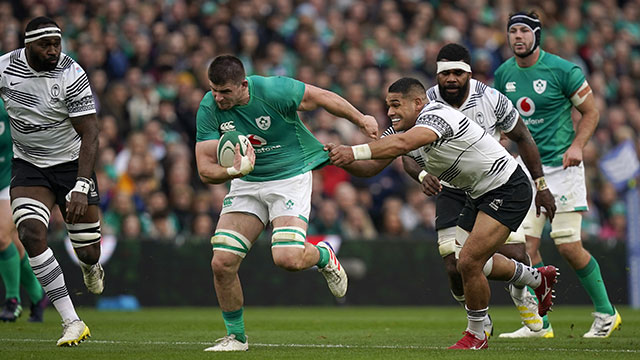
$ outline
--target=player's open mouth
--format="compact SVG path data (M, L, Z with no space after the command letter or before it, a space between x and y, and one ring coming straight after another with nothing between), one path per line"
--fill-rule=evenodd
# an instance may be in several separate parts
M396 123L400 122L401 119L399 118L392 118L391 120L392 124L396 124Z

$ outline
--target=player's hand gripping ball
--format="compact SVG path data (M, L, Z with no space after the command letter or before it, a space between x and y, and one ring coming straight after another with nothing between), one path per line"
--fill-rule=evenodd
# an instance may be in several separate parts
M234 160L236 144L240 144L241 157L246 155L247 147L250 146L250 142L247 137L236 131L230 131L223 134L218 143L217 152L218 163L224 167L232 167L234 164Z

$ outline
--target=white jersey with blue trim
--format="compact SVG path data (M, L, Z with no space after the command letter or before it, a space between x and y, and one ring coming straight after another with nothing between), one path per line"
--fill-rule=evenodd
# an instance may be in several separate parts
M469 193L472 198L477 198L490 191L506 183L519 165L503 146L486 131L459 111L442 102L432 101L424 106L416 120L415 127L425 127L435 132L438 137L436 141L405 154L416 160L426 171L453 186ZM391 127L384 131L383 136L395 135L395 130Z
M10 119L14 157L27 161L39 167L44 168L75 160L79 157L81 142L80 137L71 124L70 118L96 113L93 96L87 75L80 65L62 52L57 65L54 70L38 72L31 68L27 62L25 48L19 48L0 57L0 92Z
M469 93L464 103L457 109L470 119L474 121L490 134L499 141L501 131L508 133L515 127L518 117L518 112L509 99L504 95L495 89L473 78L469 80ZM446 102L441 95L437 84L427 90L427 96L430 101Z

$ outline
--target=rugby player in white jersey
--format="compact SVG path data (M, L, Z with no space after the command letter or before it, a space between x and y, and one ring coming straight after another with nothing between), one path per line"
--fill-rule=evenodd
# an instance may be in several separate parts
M47 229L52 208L57 204L61 210L72 244L80 262L86 286L94 294L102 294L104 271L99 263L101 234L98 204L99 200L94 168L98 146L98 126L93 98L87 75L79 64L61 51L61 29L52 19L37 16L27 24L25 34L25 47L10 52L0 57L0 92L10 119L14 153L10 189L11 207L20 238L28 254L30 265L52 303L62 318L63 332L57 343L58 347L76 345L91 335L89 329L76 313L66 286L62 270L47 242Z
M517 144L518 151L531 174L537 179L544 177L537 147L527 128L510 100L498 91L472 78L471 59L469 51L462 45L451 43L442 47L437 56L437 84L426 91L428 100L444 102L457 109L470 119L474 121L498 141L502 132ZM445 263L453 297L464 306L465 300L460 275L456 268L455 247L456 225L458 217L464 206L466 196L464 192L445 183L441 185L437 178L423 170L419 165L422 159L403 156L403 164L405 169L412 177L420 182L423 190L428 195L438 195L436 199L436 229L438 233L438 249ZM510 285L510 294L519 312L523 324L533 331L539 331L543 326L542 318L538 315L535 297L524 288ZM501 246L498 252L525 264L532 265L526 252L524 230L521 225L516 232L511 233L505 245ZM537 188L535 201L538 211L542 206L552 218L556 208L553 196L547 187L542 186ZM395 133L392 126L385 133Z
M528 285L535 289L539 302L538 314L544 315L552 305L552 288L557 276L556 267L550 266L538 270L495 252L504 244L510 233L518 228L525 216L532 198L532 191L524 172L505 148L482 128L463 114L444 103L435 101L425 105L413 100L421 97L426 104L425 88L417 79L403 78L390 85L386 100L391 112L397 113L394 129L398 132L367 144L349 146L326 144L332 163L348 169L361 161L368 165L369 160L385 160L389 162L398 156L410 153L421 156L424 160L424 170L440 179L468 193L468 198L457 225L469 233L467 238L462 237L458 240L463 243L460 252L457 267L462 276L463 289L465 294L468 325L463 337L449 349L485 349L488 345L483 323L487 315L490 293L487 278L506 281L520 287Z

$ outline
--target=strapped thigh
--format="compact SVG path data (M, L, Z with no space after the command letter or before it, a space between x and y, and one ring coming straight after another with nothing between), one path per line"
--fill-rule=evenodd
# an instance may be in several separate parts
M236 231L225 229L218 229L210 240L213 247L213 251L223 251L232 253L242 258L244 258L250 249L252 244L245 236Z
M306 231L302 228L294 226L286 226L282 227L274 227L272 235L272 248L277 247L295 247L304 249L305 245L306 237Z
M438 237L438 249L440 254L443 258L451 254L455 253L455 249L456 245L455 246L456 234L456 226L445 228L437 231Z
M91 245L100 242L101 238L101 232L100 221L92 223L81 223L71 224L65 223L69 236L73 248L79 248Z
M50 211L46 205L38 200L26 197L18 197L11 202L11 206L13 215L13 220L17 228L21 222L28 219L32 219L40 221L47 227L48 227L50 216Z
M556 245L568 243L576 242L581 240L581 229L582 215L578 212L565 212L561 213L556 213L551 224L552 228L550 235Z

